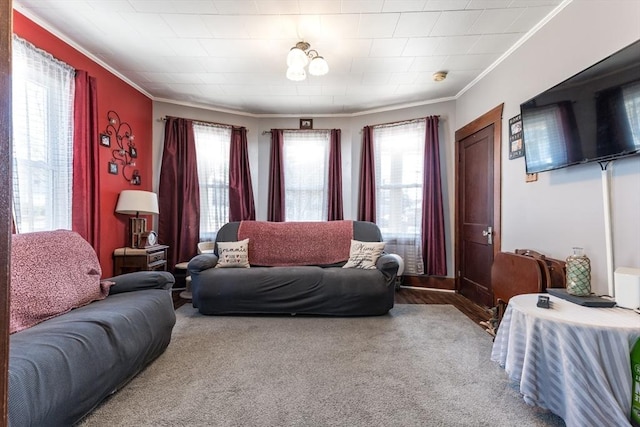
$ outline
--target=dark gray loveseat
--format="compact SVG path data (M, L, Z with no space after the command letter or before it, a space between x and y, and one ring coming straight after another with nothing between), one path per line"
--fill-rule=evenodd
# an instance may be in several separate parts
M108 396L118 390L155 359L164 352L170 341L172 330L176 320L170 289L175 279L168 272L135 272L108 279L108 296L40 322L10 335L8 407L9 425L18 427L35 426L70 426L82 419ZM48 244L47 233L30 233L34 236L21 235L13 239L41 239L27 246L38 246L50 257L65 266L60 273L46 264L40 273L51 270L51 293L59 290L63 276L74 270L85 276L100 274L94 267L89 267L74 256L81 251L85 257L91 246L78 248L78 235L65 236L62 241L70 240L68 245ZM29 265L34 270L46 260L30 258L29 251L17 254L13 251L12 270L12 287L22 285L30 274ZM72 282L66 292L71 293L75 290ZM18 308L12 306L12 315ZM12 288L12 297L17 291Z
M232 314L302 314L346 316L379 315L387 313L394 305L395 282L398 266L397 259L389 255L383 255L377 260L375 269L342 268L349 257L348 249L342 261L327 265L308 265L266 266L252 264L250 268L214 268L218 262L218 253L198 255L191 260L188 267L191 278L193 305L200 313L209 315ZM351 237L339 237L366 242L381 242L382 238L379 228L373 222L349 221L352 225ZM215 243L238 241L241 222L231 222L223 226L218 233ZM308 244L307 237L297 226L295 235L291 235L291 245L296 252L304 253ZM280 223L284 234L290 228L289 223ZM253 260L249 249L249 262ZM316 223L313 227L324 226Z

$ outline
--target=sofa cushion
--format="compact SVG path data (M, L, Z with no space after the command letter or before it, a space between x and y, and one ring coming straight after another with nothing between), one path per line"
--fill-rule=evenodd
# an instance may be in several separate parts
M348 262L342 267L345 268L376 269L376 262L383 252L385 244L384 242L364 242L353 240L351 240L350 252Z
M78 234L67 230L51 231L12 235L10 307L10 334L31 327L43 321L94 301L104 299L108 293L108 287L100 284L101 268L97 257L91 245Z
M245 239L237 242L222 242L218 243L218 252L219 260L215 267L218 268L250 268L248 252L249 239Z

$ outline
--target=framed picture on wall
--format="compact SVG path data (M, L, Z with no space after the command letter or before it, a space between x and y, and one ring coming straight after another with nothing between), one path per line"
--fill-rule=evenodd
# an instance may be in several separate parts
M509 159L513 159L521 157L524 155L524 146L521 115L517 115L509 119Z
M108 165L108 170L109 174L118 174L118 164L114 162L109 162Z
M300 129L313 129L313 120L311 119L300 119Z
M110 137L108 134L102 133L100 135L100 144L101 146L110 147L111 143L110 142Z
M141 185L141 178L138 170L134 170L131 182L134 185Z

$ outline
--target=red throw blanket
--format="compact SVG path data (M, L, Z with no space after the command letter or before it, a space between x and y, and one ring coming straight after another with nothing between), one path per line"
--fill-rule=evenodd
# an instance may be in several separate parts
M238 231L238 240L249 238L249 261L250 265L269 266L324 265L345 261L349 258L350 244L353 237L353 221L297 222L241 221Z
M67 230L52 231L17 234L12 236L10 308L10 333L14 333L97 300L105 299L113 282L101 283L100 278L102 272L98 258L90 244L77 233Z

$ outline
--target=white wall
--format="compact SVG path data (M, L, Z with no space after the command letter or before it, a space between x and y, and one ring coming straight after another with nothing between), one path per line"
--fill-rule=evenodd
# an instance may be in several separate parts
M502 102L504 104L503 124L519 113L519 104L640 38L640 1L589 0L575 0L487 76L456 100L456 130ZM508 160L508 128L503 125L502 175L502 250L509 251L519 248L534 249L553 257L564 259L570 254L573 246L582 246L592 262L592 287L595 293L604 294L608 293L606 261L603 200L600 167L597 162L539 174L537 182L525 183L524 158ZM613 163L611 196L615 268L623 266L640 268L640 155L630 158L617 160Z

